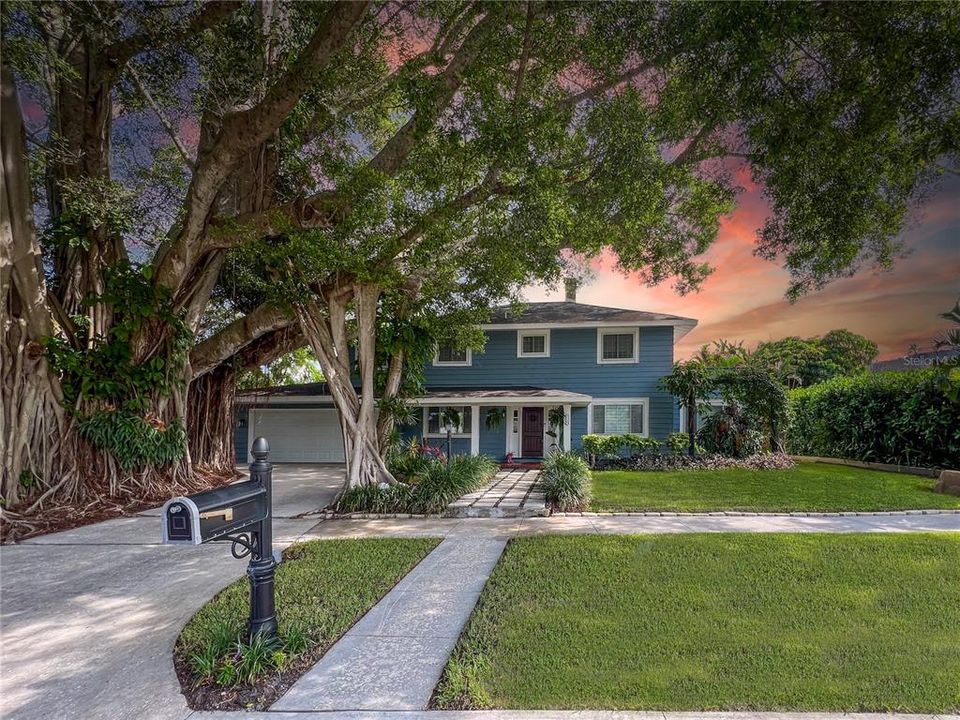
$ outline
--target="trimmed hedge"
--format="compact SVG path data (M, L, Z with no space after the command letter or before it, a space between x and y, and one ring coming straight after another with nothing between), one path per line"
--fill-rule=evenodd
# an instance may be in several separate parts
M942 388L943 376L934 371L865 373L854 377L840 377L806 388L790 391L790 408L791 420L787 439L791 454L841 458L922 467L960 467L960 403L949 399Z
M620 457L625 451L629 456L645 453L659 453L662 443L654 438L648 438L635 434L602 435L598 434L587 434L582 437L582 449L594 459L606 459Z

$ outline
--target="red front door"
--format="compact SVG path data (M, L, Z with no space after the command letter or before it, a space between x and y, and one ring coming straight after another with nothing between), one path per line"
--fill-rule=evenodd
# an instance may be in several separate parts
M521 455L526 458L543 456L544 412L543 407L529 407L522 409L521 442Z

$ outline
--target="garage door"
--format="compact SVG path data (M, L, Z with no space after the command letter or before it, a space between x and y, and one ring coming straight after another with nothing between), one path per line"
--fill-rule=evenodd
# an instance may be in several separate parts
M256 437L263 436L268 440L272 460L278 462L344 462L344 451L341 427L336 409L307 409L291 408L287 409L252 409L249 438L251 444Z

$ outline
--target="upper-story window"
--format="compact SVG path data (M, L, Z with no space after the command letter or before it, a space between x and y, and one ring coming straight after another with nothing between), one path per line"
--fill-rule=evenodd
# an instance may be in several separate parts
M522 330L517 332L517 357L522 358L550 357L550 330Z
M625 363L637 363L639 358L639 328L600 328L597 334L597 362L602 364Z
M472 351L468 348L462 349L440 344L437 348L433 362L433 366L472 366Z

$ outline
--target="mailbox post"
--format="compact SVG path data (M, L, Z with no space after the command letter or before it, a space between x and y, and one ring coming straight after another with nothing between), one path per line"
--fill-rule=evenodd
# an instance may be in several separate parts
M265 438L259 437L253 442L252 451L254 459L250 466L250 479L226 487L171 499L162 507L162 543L196 545L212 541L232 541L232 554L238 559L250 555L247 573L250 585L249 638L264 635L271 639L277 634L277 619L275 605L275 572L278 562L273 550L272 535L272 465L269 461L269 447Z
M250 479L263 485L266 491L266 517L257 523L257 528L253 532L254 539L250 562L247 571L250 584L250 604L249 637L252 638L259 634L264 634L271 638L277 635L277 619L275 609L275 571L277 563L273 553L272 540L272 465L269 461L269 447L265 438L259 437L254 442L251 450L255 460L250 466Z

